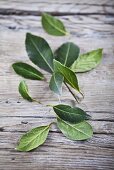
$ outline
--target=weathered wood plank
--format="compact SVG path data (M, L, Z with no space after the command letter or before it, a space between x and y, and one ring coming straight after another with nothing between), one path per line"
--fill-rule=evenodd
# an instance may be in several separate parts
M54 115L51 108L41 105L40 105L36 103L29 103L21 98L22 97L13 97L15 98L10 98L6 100L5 99L0 101L0 117L2 118L6 118L7 120L7 117L12 118L12 117L23 118L32 118L33 116L34 120L36 118L54 118ZM79 106L90 114L93 120L97 121L95 120L103 121L101 120L108 121L114 121L114 112L108 111L106 113L106 110L102 111L89 111L84 104L79 104ZM6 126L7 126L7 122L5 121L1 122ZM56 99L55 98L55 104L59 102ZM13 94L16 96L21 96L18 94ZM1 124L0 127L2 126ZM49 102L48 104L50 104ZM22 99L19 99L20 98Z
M107 37L107 38L111 36L111 37L114 36L114 17L110 16L109 17L105 16L96 15L86 16L78 16L74 15L76 16L67 16L57 17L60 18L64 23L68 30L73 36L80 37L82 36L84 38L89 37L98 38ZM4 16L0 15L0 29L3 30L9 30L7 29L14 31L21 30L37 31L42 34L44 33L44 30L42 29L41 22L41 17L37 16L38 17L34 16Z
M83 142L77 141L72 141L68 139L61 133L55 131L50 130L49 135L47 139L45 144L50 147L53 145L53 147L65 148L78 149L92 149L92 147L97 150L97 148L104 148L114 149L114 134L109 135L105 134L94 134L94 135L90 140L82 141ZM20 131L5 131L4 129L4 131L0 133L0 150L5 148L9 149L13 151L13 150L16 146L19 140L18 139L26 132ZM38 152L40 148L35 151ZM12 139L13 137L13 141Z
M54 120L55 116L54 117L53 113L51 109L43 106L25 102L25 101L20 102L12 101L8 100L10 101L7 103L2 102L1 104L2 104L0 108L1 118L1 123L0 127L2 132L2 128L5 131L13 131L11 132L20 131L26 131L34 127L47 124ZM92 124L95 133L112 133L110 134L114 133L113 120L114 122L114 114L109 112L110 113L96 112L90 112L88 113L92 116L92 120L94 121L89 122ZM54 131L58 131L58 129L54 127L53 130ZM22 124L27 124L26 126ZM95 121L98 120L100 121Z
M34 5L38 3L42 3L44 5L46 3L52 4L53 3L56 5L56 3L61 4L66 4L64 3L71 4L83 4L81 5L85 4L94 5L100 5L98 6L105 5L112 5L113 3L113 1L111 0L104 0L100 1L94 0L80 0L82 1L78 0L74 1L76 0L64 0L60 1L62 0L55 1L57 0L52 0L54 1L52 2L48 0L29 0L25 2L24 3L24 4L28 5L26 4L30 4L32 3ZM23 3L23 0L15 0L17 1L11 0L7 0L5 1L1 0L1 4L7 5L11 4L9 5L15 5L15 3L20 4L22 5ZM21 6L22 7L25 5Z
M39 151L40 152L33 152L33 154L29 153L26 153L12 152L12 150L2 151L1 149L0 154L0 160L1 164L0 164L3 169L1 170L7 170L5 169L13 170L17 169L18 170L22 169L25 170L27 169L38 170L36 169L41 170L45 169L47 170L52 169L61 170L71 169L75 170L76 168L79 170L89 170L94 169L94 170L98 169L103 170L110 169L108 170L113 170L114 163L113 160L113 152L110 151L110 149L100 149L96 150L96 147L94 150L94 148L89 150L85 149L76 149L72 148L68 149L64 148L63 150L61 147L56 147L56 149L53 145L51 146L45 146L40 148ZM74 151L75 149L75 153ZM69 158L70 156L70 160Z
M55 120L54 118L50 117L49 118L37 116L35 117L26 117L22 116L18 117L13 116L11 117L6 117L8 118L1 117L1 125L2 127L0 128L5 129L10 131L25 131L23 132L30 130L31 128L43 125L46 125L50 123ZM102 121L90 121L91 124L93 128L94 132L94 133L103 134L114 134L114 122ZM21 125L28 122L29 123L26 127L25 129L24 126ZM59 131L57 127L54 127L53 131Z
M0 135L0 164L3 169L15 169L20 170L23 166L23 169L31 169L35 170L38 168L39 170L46 169L66 169L68 168L73 169L77 168L78 169L103 169L101 170L108 169L113 169L114 164L113 160L114 154L114 152L112 148L114 148L114 136L102 135L94 135L94 137L90 140L83 142L77 142L71 141L65 138L62 134L54 133L50 133L47 140L44 145L37 149L32 152L26 153L22 153L15 151L14 153L14 147L16 146L17 140L22 133L20 133L14 132L16 133L8 132L2 132Z
M73 0L61 1L53 1L43 0L45 1L37 0L29 0L25 2L24 1L24 6L22 0L15 0L17 1L11 0L1 0L0 3L0 13L3 14L8 14L27 15L38 15L42 13L40 12L49 12L53 13L57 15L67 14L89 14L93 13L98 14L98 13L103 14L114 14L114 1L110 0L106 0L98 1L97 0L93 1L87 0L88 1L82 0L83 1L76 0L78 1Z

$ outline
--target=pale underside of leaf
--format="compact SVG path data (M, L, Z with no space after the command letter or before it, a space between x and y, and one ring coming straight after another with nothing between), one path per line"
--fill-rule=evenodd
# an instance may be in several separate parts
M91 138L93 134L93 131L91 125L85 121L75 124L72 124L68 122L63 120L58 117L57 119L57 123L59 128L66 137L72 140L85 140Z
M99 65L101 61L102 57L102 49L96 49L98 50L94 50L84 54L80 55L76 61L72 64L71 69L72 71L73 69L73 71L78 73L79 72L84 72L89 71L93 69Z
M38 127L33 129L21 137L19 144L17 147L17 150L24 151L28 151L32 150L41 145L44 143L47 137L49 130L49 126L40 126L42 127Z

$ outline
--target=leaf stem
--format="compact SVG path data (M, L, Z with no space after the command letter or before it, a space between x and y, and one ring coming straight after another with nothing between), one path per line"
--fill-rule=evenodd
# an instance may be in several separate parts
M39 101L35 99L31 99L34 100L32 101L38 103L46 107L53 107L54 105L49 104L45 105Z
M81 96L82 94L82 96L84 100L84 96L83 92L80 91Z
M53 107L55 105L48 104L44 106L50 107Z
M50 123L49 126L53 125L51 124L56 124L58 122L54 121Z
M67 84L65 81L64 83L69 91L72 95L76 101L78 104L79 102L78 97L77 97Z
M35 99L31 99L34 101L32 102L38 102L36 103L43 104L41 102Z

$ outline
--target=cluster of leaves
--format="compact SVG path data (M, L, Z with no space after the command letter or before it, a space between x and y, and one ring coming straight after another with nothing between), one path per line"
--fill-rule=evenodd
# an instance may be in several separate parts
M62 45L53 53L47 41L43 38L39 36L34 35L30 33L27 33L25 43L27 53L30 60L36 65L40 68L52 74L50 81L49 86L52 91L58 95L62 95L62 88L63 82L69 90L72 88L81 93L79 86L77 77L75 73L84 72L88 71L96 67L100 63L102 56L102 49L93 50L85 54L80 54L80 48L75 44L71 42L67 42ZM56 122L58 127L64 135L68 138L72 140L85 140L92 137L93 131L91 125L87 121L90 117L86 112L81 109L77 107L72 107L68 105L61 104L53 106L52 107L56 115ZM39 146L44 143L46 139L49 132L50 127L53 122L51 124L44 126L37 127L31 130L27 133L21 137L19 144L17 147L18 150L23 151L29 151ZM62 22L59 20L48 14L44 13L42 16L42 25L45 31L49 34L57 36L63 36L68 34ZM11 65L17 74L27 79L38 80L46 80L43 74L31 65L22 62L18 62ZM31 102L36 101L29 94L28 87L25 81L23 79L19 85L19 91L22 97L27 100Z

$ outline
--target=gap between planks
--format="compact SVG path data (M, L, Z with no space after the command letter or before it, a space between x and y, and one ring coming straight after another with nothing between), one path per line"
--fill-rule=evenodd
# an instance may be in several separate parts
M9 9L5 8L7 9L0 8L0 15L11 15L24 16L28 16L26 15L31 16L29 15L34 16L41 16L43 12L39 11L34 11L30 10L32 11L26 10L13 9ZM101 12L89 12L91 13L83 12L79 13L81 12L69 12L71 13L67 12L53 12L43 11L49 13L52 15L57 16L67 16L80 15L84 16L95 15L103 15L110 16L114 16L114 13L110 12L105 12L107 13L103 12L99 13Z

